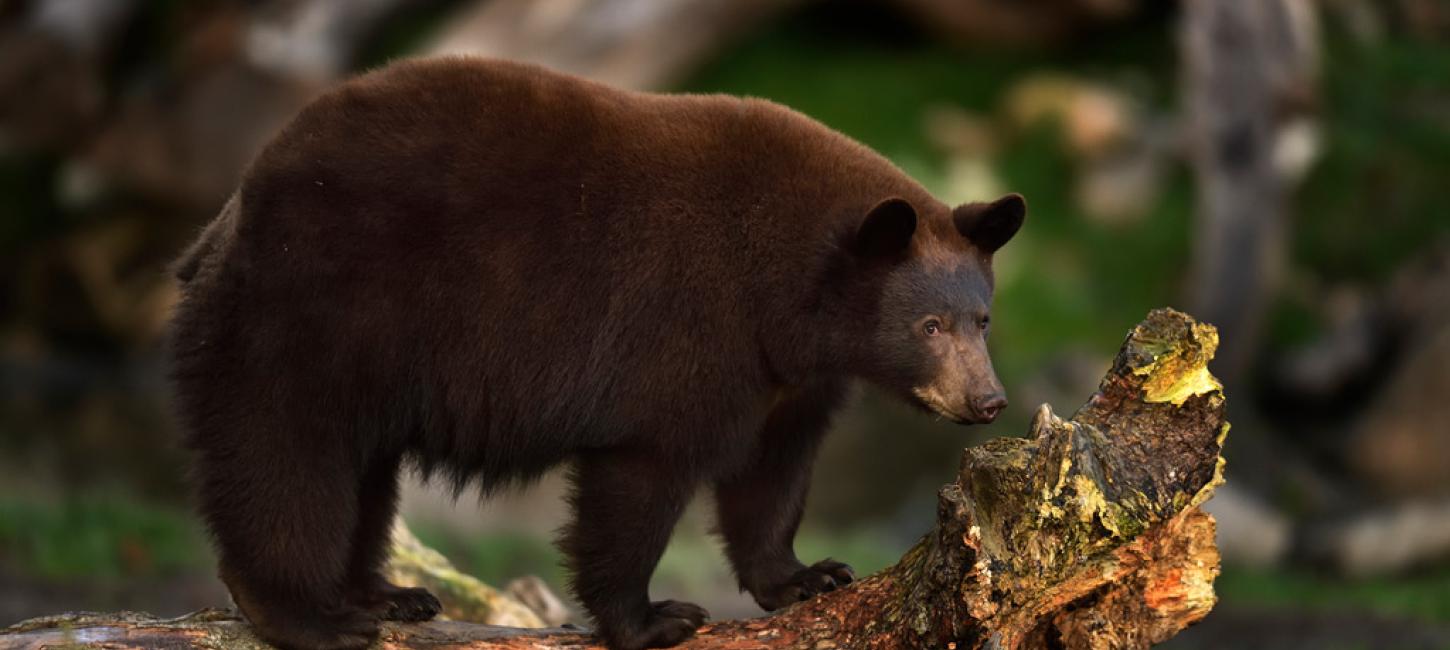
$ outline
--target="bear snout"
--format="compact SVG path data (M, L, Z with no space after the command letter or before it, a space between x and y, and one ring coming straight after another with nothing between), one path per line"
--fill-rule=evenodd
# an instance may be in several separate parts
M978 399L972 404L970 410L976 423L985 424L993 422L1008 405L1008 401L1005 395L1001 393L994 393Z

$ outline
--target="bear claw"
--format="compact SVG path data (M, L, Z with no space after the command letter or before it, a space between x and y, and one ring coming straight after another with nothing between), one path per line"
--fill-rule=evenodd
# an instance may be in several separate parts
M433 619L443 609L440 601L428 591L422 588L398 588L385 595L388 606L383 615L384 620L407 622L419 622Z
M698 605L692 603L670 600L652 602L655 613L660 616L683 619L689 622L696 628L702 625L709 617L708 611Z
M835 590L854 581L854 573L850 566L830 559L826 559L799 570L780 583L769 588L763 594L757 595L757 601L760 606L768 611L774 611L798 602L808 600L817 595Z

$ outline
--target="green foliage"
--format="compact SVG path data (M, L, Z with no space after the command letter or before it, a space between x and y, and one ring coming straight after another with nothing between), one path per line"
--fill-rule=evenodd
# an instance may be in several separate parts
M70 497L54 504L6 498L0 501L0 562L26 574L46 578L116 578L201 570L208 564L206 545L193 516L188 513L151 506L120 497Z
M881 570L897 562L908 546L893 542L879 531L864 526L841 531L837 534L823 530L804 530L798 537L795 544L798 555L805 561L811 562L829 557L849 563L859 576L864 576Z
M1450 48L1426 41L1390 38L1369 46L1332 32L1326 43L1326 76L1322 87L1326 152L1301 191L1298 228L1293 238L1295 258L1327 280L1382 280L1433 238L1450 236L1450 207L1445 204L1444 183L1450 172L1450 62Z

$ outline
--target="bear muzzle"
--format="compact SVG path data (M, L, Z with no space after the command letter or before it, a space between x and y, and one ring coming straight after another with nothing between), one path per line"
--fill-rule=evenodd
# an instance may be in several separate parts
M984 424L993 422L1009 404L1005 394L998 392L979 398L972 402L969 409L970 414L969 418L975 423Z

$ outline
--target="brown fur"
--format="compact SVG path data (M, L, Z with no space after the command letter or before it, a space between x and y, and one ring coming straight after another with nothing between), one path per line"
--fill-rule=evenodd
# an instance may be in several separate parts
M807 568L791 551L814 451L850 380L864 377L906 397L929 385L962 421L996 415L975 406L1001 398L979 327L991 298L990 254L1021 225L1021 198L949 209L872 151L786 108L755 98L630 93L527 65L465 58L402 62L342 85L309 105L255 160L233 200L175 267L184 285L171 347L179 413L194 455L200 507L216 540L223 579L264 638L290 648L359 647L375 634L378 617L425 618L437 611L431 596L389 586L377 574L396 501L399 464L488 491L572 462L574 521L562 537L578 596L613 649L673 645L691 635L705 613L691 604L648 601L647 583L678 516L698 486L713 486L728 554L744 589L770 610L851 580L848 566L828 561ZM917 322L930 312L963 324L934 338L922 335Z

